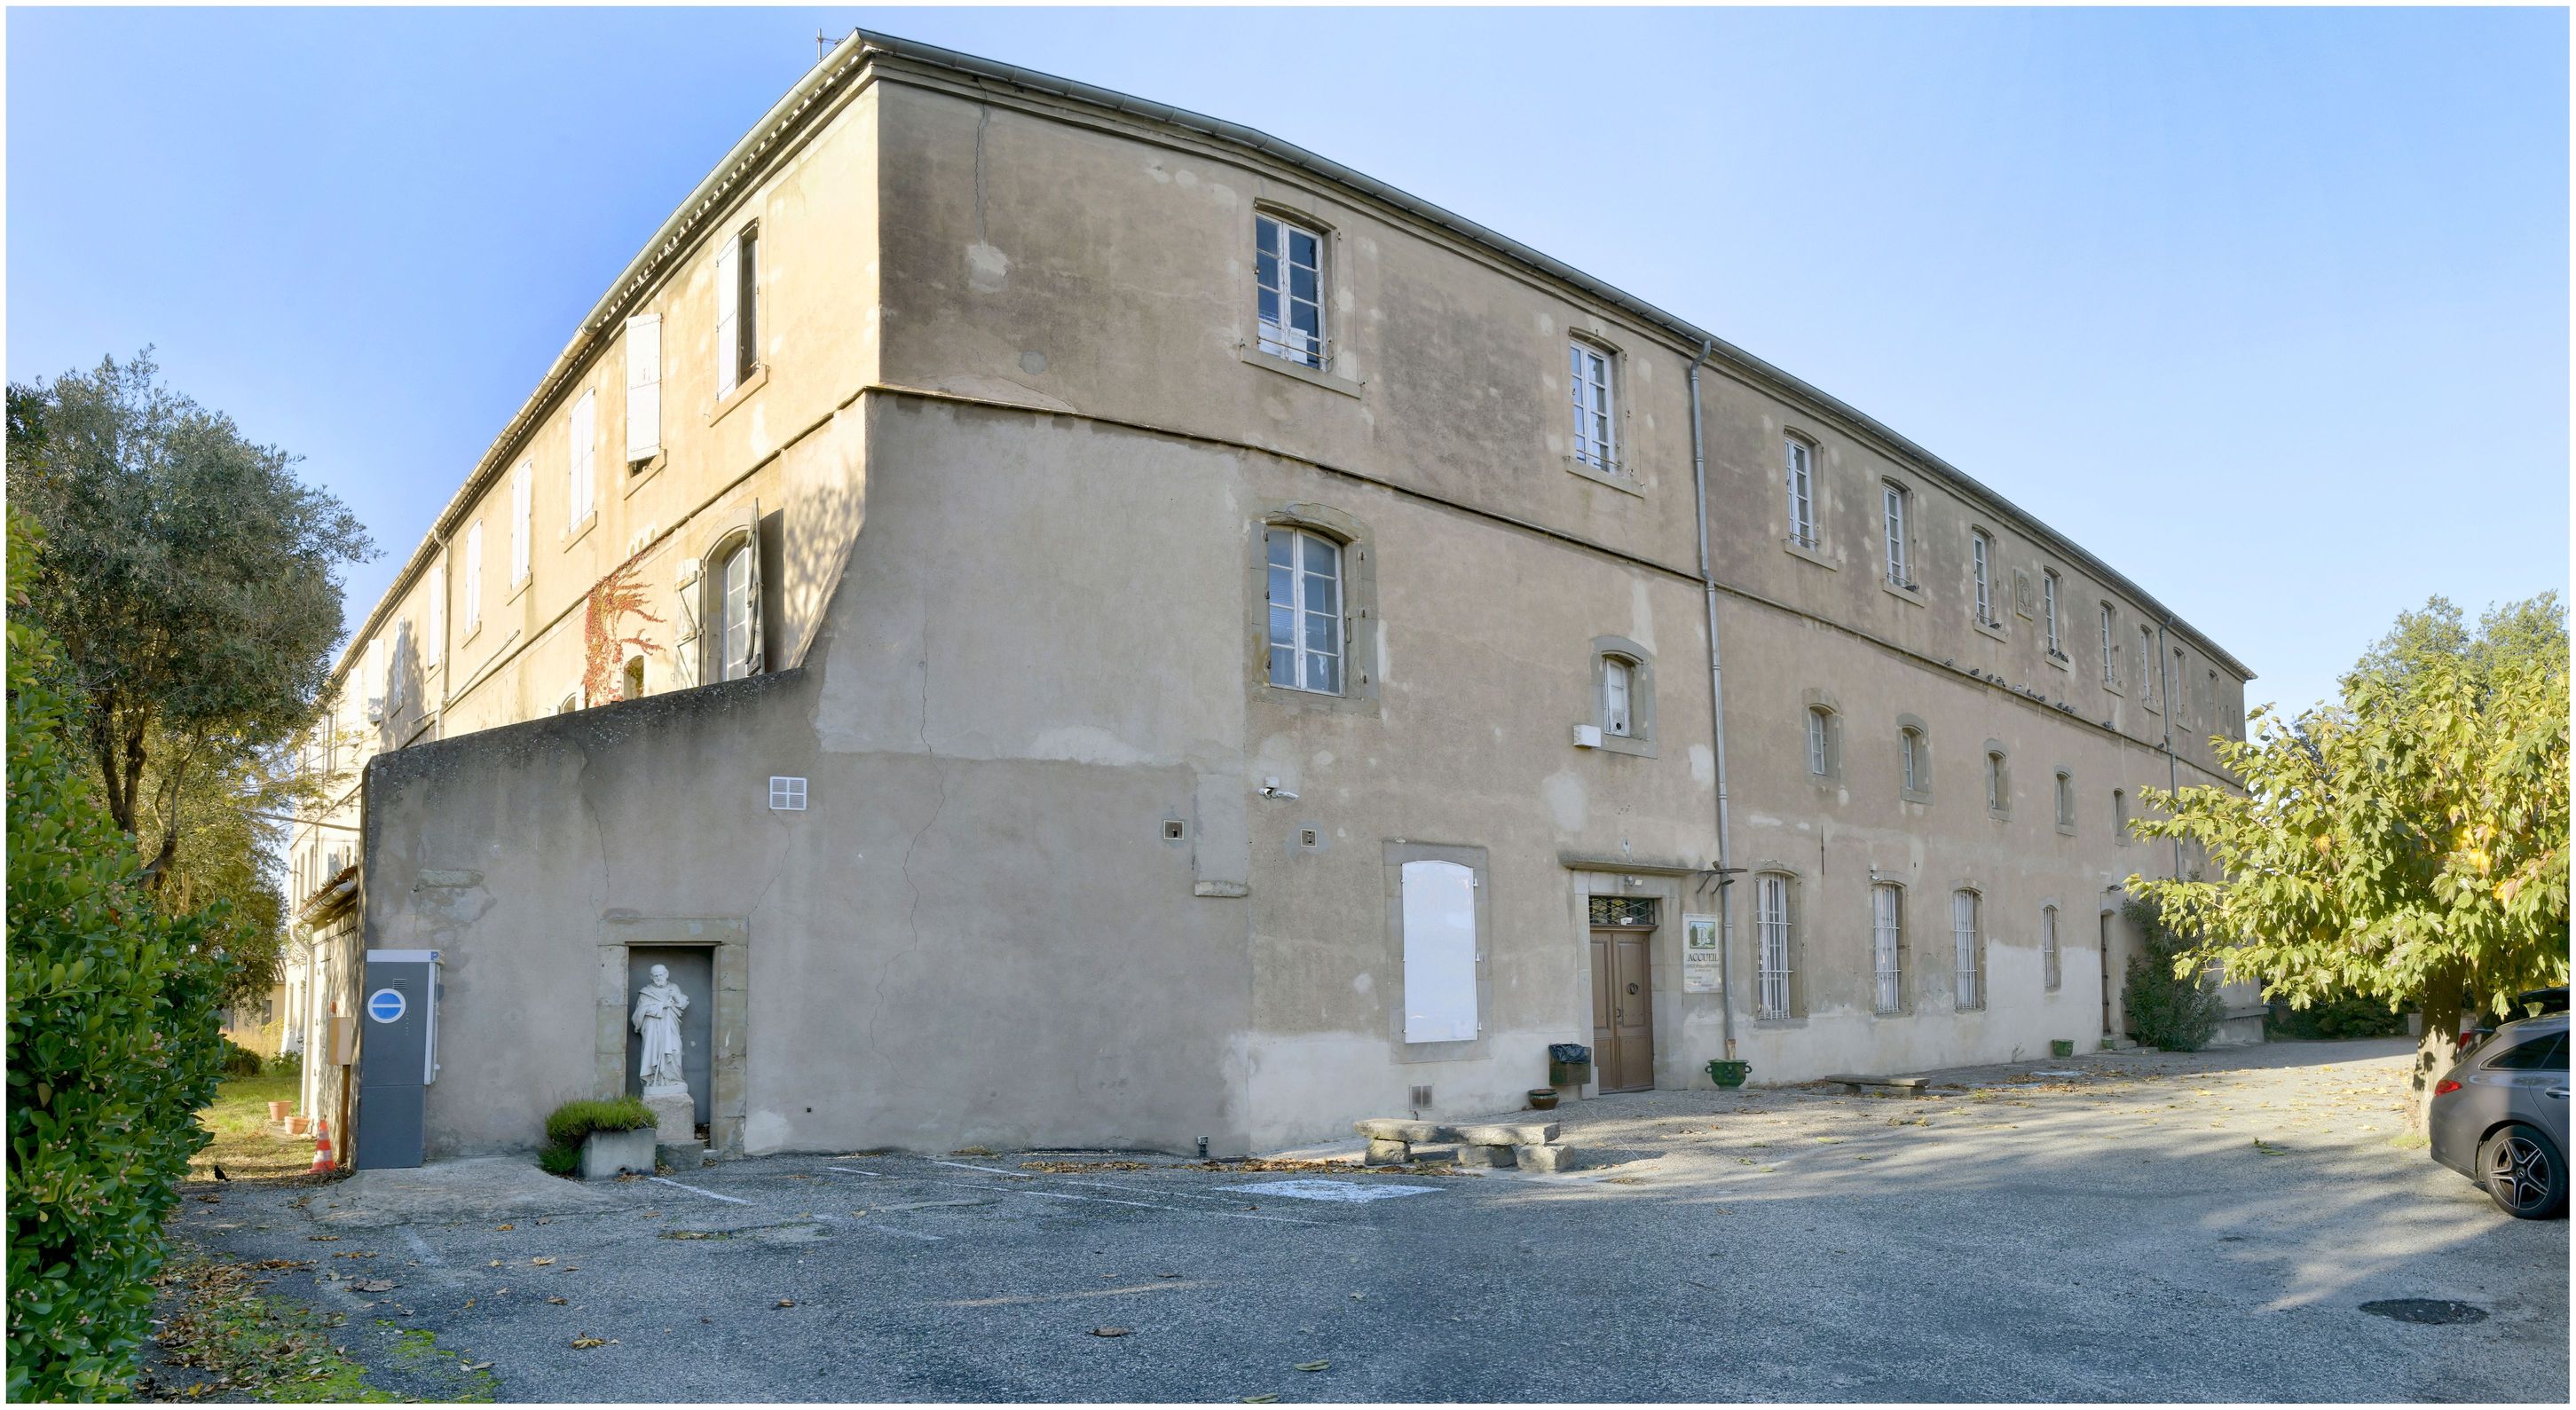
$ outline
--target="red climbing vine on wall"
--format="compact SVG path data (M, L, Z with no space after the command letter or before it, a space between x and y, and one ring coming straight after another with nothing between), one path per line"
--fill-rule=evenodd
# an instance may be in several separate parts
M663 648L640 634L620 635L620 619L630 615L640 618L643 624L659 624L666 620L647 611L644 587L635 578L641 551L600 578L588 594L585 639L584 697L587 703L602 703L616 696L617 674L629 647L651 654L663 654Z

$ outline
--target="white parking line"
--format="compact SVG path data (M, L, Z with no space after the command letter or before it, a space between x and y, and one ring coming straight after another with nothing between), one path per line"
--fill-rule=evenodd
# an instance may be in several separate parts
M826 1168L835 1172L869 1176L877 1178L897 1178L881 1172L845 1167L832 1166Z
M706 1190L663 1177L647 1177L654 1182L670 1186L708 1198L724 1202L748 1206L754 1202L748 1200L721 1194Z
M1265 1222L1281 1222L1313 1226L1321 1222L1275 1216L1225 1211L1207 1211L1167 1205L1030 1189L1018 1193L1057 1199L1106 1203L1163 1210L1169 1212L1192 1213Z
M929 1163L959 1169L1023 1180L1034 1178L1030 1175L998 1169L968 1165L950 1161L926 1158Z
M886 1223L831 1214L816 1214L818 1219L852 1223L853 1227L864 1228L873 1231L923 1241L944 1241L944 1236L905 1229Z

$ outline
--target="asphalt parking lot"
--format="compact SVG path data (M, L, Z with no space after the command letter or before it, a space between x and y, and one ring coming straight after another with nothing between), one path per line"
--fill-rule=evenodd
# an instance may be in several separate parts
M425 1330L516 1400L879 1400L1496 1401L1833 1400L2566 1401L2569 1393L2568 1224L2514 1222L2401 1138L2403 1043L2289 1044L2203 1055L2115 1054L1951 1072L1927 1099L1849 1097L1811 1088L1656 1093L1583 1102L1557 1114L1595 1163L1574 1175L1249 1171L1106 1153L785 1156L726 1162L670 1178L590 1187L514 1180L419 1201L370 1200L350 1185L223 1188L217 1202L183 1201L187 1236L230 1257L284 1260L270 1291L348 1314L340 1338L364 1362L403 1330ZM2363 1311L2383 1298L2464 1302L2483 1318L2428 1326Z

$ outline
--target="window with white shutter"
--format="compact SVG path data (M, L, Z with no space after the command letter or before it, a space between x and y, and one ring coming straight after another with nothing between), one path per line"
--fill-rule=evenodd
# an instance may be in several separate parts
M1634 666L1623 657L1610 656L1604 658L1602 675L1603 693L1603 728L1606 734L1621 737L1631 736L1631 707Z
M439 669L444 664L446 641L446 568L443 559L432 564L427 573L426 596L427 631L423 651L423 673Z
M483 522L478 519L469 528L464 543L464 574L463 607L466 634L470 635L480 627L482 616Z
M718 251L715 275L717 310L715 345L718 399L730 396L757 367L757 226L744 228Z
M1817 545L1812 493L1812 446L1797 437L1785 437L1784 443L1785 480L1789 513L1789 538L1802 547L1812 548Z
M594 507L594 475L596 440L596 391L585 390L573 405L568 421L569 425L568 488L569 492L567 534L575 532L590 518Z
M1892 483L1883 484L1883 530L1885 537L1885 570L1888 583L1901 588L1913 589L1908 554L1908 492L1902 487Z
M510 553L510 582L514 587L528 578L531 566L532 511L534 467L533 459L522 463L514 473L512 489L512 511Z
M2046 648L2050 656L2064 659L2061 640L2059 610L2059 575L2053 571L2045 571L2043 575L2042 592Z
M2116 689L2119 683L2118 662L2118 641L2115 628L2115 610L2109 602L2099 604L2098 612L2100 632L2101 666L2101 678L2105 687Z
M1977 621L1980 625L1995 626L1999 624L1994 609L1992 582L1992 550L1990 537L1981 531L1972 534L1971 551L1974 603Z
M626 459L631 464L649 460L660 451L661 389L661 318L658 314L630 317L625 326L627 376L626 399Z

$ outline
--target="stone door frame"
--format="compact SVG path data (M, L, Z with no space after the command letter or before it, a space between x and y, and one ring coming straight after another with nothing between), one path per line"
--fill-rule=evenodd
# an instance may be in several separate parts
M629 949L634 948L709 948L715 992L709 1027L709 1147L711 1152L740 1153L747 1114L745 1063L749 944L747 921L738 917L644 917L628 915L603 918L598 938L596 1040L596 1085L601 1094L613 1096L626 1091Z

